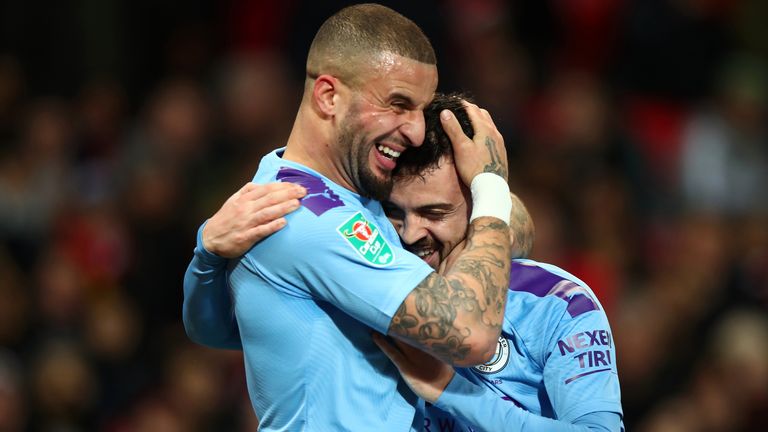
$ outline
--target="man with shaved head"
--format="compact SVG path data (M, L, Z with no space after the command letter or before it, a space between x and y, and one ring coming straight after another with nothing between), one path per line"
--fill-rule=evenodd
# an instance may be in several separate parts
M607 318L595 295L582 281L555 266L527 259L533 246L534 230L532 219L518 198L512 194L513 204L509 224L512 237L512 269L504 321L493 359L476 367L456 369L432 356L399 342L395 345L381 337L374 336L376 342L395 363L409 386L431 405L425 406L424 431L515 431L534 430L582 432L620 430L622 410L614 347ZM452 109L467 135L473 135L472 125L458 96L437 94L425 111L426 137L420 152L406 153L399 162L392 193L383 206L405 247L441 273L449 272L467 244L467 227L473 204L468 190L459 180L453 159L451 142L442 129L438 115L442 109ZM209 317L212 322L198 322L198 326L215 328L226 322L231 305L223 302L217 315ZM233 323L226 332L212 333L201 342L216 346L238 330ZM208 291L209 295L225 291L223 275L220 271L218 287Z
M450 137L460 180L470 188L473 206L466 246L450 271L440 275L415 255L403 249L378 200L388 197L399 156L417 151L425 136L423 109L432 99L437 83L436 61L429 41L412 21L381 5L365 4L343 9L323 23L310 48L303 97L286 146L263 157L253 183L279 182L301 185L266 190L249 185L235 195L199 231L196 252L185 277L184 322L191 339L204 342L207 328L194 323L231 297L238 331L219 346L242 344L250 398L263 430L350 431L401 431L422 429L418 397L399 380L397 369L371 340L372 329L431 353L452 365L467 366L484 363L494 355L505 306L510 263L509 220L511 205L507 183L507 164L504 143L488 112L472 104L465 106L476 131L471 138L465 135L451 111L441 113L441 123ZM242 216L245 225L291 207L268 206L267 213L258 212L258 202L276 204L282 198L303 196L299 209L285 216L285 227L251 247L248 240L261 239L266 231L257 227L231 238L227 222ZM226 266L229 294L215 278ZM217 296L210 310L196 301L206 295Z

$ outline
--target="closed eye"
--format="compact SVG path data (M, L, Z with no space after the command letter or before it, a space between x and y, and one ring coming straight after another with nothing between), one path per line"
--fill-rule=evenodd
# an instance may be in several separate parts
M441 221L445 219L450 213L451 212L435 211L426 211L428 212L423 212L421 213L422 217L432 221Z
M382 202L382 206L386 216L391 219L403 220L404 216L404 211L395 205L390 202L384 201L386 202Z

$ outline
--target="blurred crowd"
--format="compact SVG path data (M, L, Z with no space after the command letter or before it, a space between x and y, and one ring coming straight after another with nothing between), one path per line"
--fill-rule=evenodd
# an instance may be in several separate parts
M261 155L284 144L300 97L306 51L317 26L346 2L258 1L91 1L77 2L0 2L0 431L253 431L257 424L247 399L241 353L206 349L189 342L181 325L182 277L193 251L196 229L233 192L252 177ZM734 431L768 430L768 31L768 3L758 0L438 0L384 2L419 23L436 46L441 91L465 90L491 112L507 143L512 187L527 204L538 230L532 258L557 264L590 283L608 313L615 338L627 429L641 432Z

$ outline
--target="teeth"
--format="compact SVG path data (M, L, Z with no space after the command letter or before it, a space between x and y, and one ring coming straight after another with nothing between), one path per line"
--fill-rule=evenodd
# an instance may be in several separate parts
M430 249L431 250L424 250L416 251L415 253L418 257L423 258L433 253L435 251Z
M388 147L382 145L378 145L377 147L379 151L390 157L395 158L399 157L401 154L401 152L396 151Z

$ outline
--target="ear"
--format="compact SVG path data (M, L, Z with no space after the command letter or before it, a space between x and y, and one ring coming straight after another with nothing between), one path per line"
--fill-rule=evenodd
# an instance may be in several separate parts
M323 115L330 117L336 115L339 109L338 102L340 86L340 83L338 79L330 75L320 75L315 80L312 93L314 104Z

